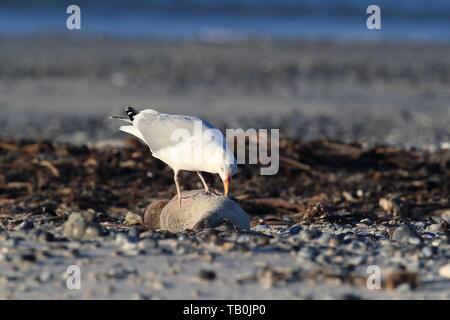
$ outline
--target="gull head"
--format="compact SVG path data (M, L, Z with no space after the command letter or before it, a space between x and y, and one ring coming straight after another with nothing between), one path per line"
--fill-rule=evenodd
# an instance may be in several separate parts
M237 169L236 163L234 161L233 163L227 164L222 164L219 166L218 173L223 183L224 187L224 192L225 196L228 196L229 190L229 185L231 178L235 173Z

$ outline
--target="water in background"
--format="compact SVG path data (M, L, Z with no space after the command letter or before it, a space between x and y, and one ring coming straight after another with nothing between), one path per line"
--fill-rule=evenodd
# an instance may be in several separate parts
M71 1L51 0L2 0L0 4L0 35L60 33L68 32L65 23L67 15L65 11L69 4L78 4L82 9L82 31L76 31L83 35L97 35L169 38L203 38L214 39L244 37L307 38L362 39L421 40L450 41L450 0L341 0L331 1L319 0L144 0L75 0ZM382 31L369 31L366 27L366 7L371 4L378 4L382 10Z

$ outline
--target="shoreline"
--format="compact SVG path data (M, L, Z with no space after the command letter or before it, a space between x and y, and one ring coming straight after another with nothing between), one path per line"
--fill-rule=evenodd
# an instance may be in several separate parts
M109 139L115 132L102 122L109 114L122 114L122 105L132 105L141 108L150 106L168 113L197 115L205 118L219 127L232 127L279 128L285 136L310 140L325 138L349 142L355 141L425 148L436 148L450 141L448 126L450 122L450 45L377 43L344 43L321 41L235 41L223 43L203 43L192 41L142 41L117 39L42 37L13 38L0 38L0 122L6 128L0 136L18 138L33 137L37 134L44 138L70 140L86 143L92 139ZM77 133L86 137L81 139L74 137ZM49 129L48 117L53 125ZM79 123L79 130L73 119Z

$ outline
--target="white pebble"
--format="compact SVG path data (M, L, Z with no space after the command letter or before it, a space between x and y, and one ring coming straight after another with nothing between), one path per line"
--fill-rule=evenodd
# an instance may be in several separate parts
M450 279L450 264L447 264L445 265L441 267L440 267L439 271L439 275L445 278L446 278Z

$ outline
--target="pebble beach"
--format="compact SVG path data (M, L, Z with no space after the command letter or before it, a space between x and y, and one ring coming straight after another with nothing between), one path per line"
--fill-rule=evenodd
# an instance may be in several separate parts
M411 43L307 40L164 40L46 36L0 37L0 293L2 299L450 299L450 213L450 130L450 46L444 43ZM175 233L149 228L143 212L148 205L175 196L171 169L150 155L148 148L118 132L117 127L107 116L123 114L123 105L157 108L161 112L198 115L221 128L279 128L282 139L280 146L280 171L274 176L260 176L258 166L242 165L231 185L232 197L250 216L252 229L243 231L224 224L216 228ZM70 264L81 268L81 290L68 290L66 280ZM194 174L183 173L181 186L186 190L202 189ZM380 288L368 288L369 266L380 267ZM219 178L207 174L207 182L220 189Z

